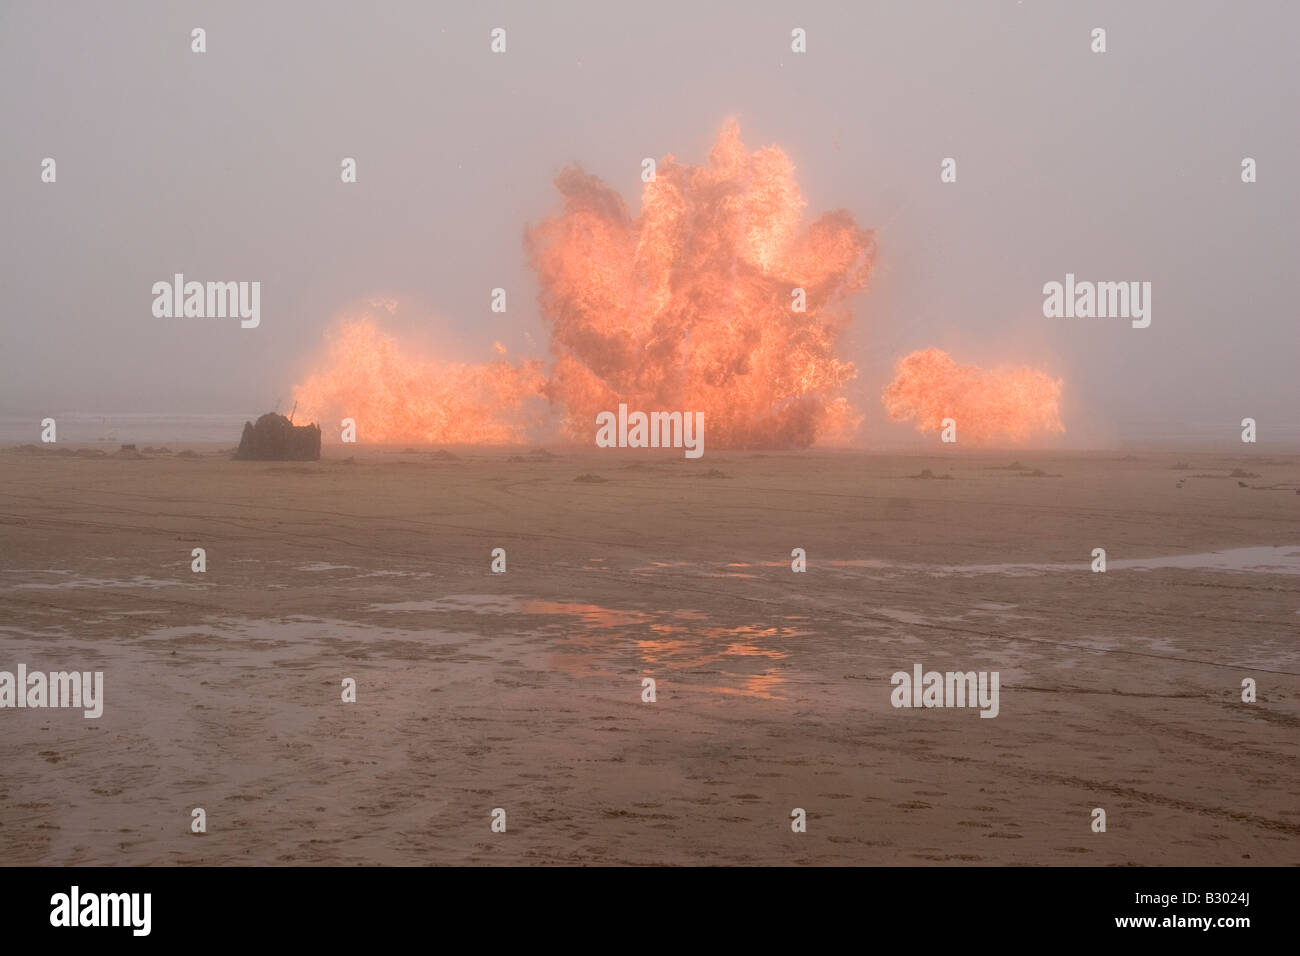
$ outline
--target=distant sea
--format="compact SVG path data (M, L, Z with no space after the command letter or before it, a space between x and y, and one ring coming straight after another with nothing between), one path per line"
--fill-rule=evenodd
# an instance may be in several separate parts
M146 412L98 412L72 411L17 414L7 410L0 417L0 444L39 443L43 417L56 418L58 442L154 445L191 442L217 442L237 447L245 421L255 421L262 413L171 414ZM1300 444L1300 425L1292 421L1265 420L1260 423L1259 445L1239 444L1240 427L1231 419L1224 421L1197 421L1174 426L1138 421L1116 422L1105 437L1074 432L1054 445L1060 448L1157 450L1162 447L1199 446L1246 454L1255 451L1295 450ZM890 433L882 444L868 443L873 450L892 449L918 452L933 444L933 438L908 431Z
M233 447L238 445L244 421L255 421L261 412L184 415L153 413L128 413L69 411L21 416L9 414L0 416L0 443L41 443L41 420L46 417L55 418L57 439L61 443L130 443L159 446L169 443L204 442L223 442Z

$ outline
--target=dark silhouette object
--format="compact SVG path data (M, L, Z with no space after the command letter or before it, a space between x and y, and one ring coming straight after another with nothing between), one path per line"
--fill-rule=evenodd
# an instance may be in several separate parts
M234 458L240 460L315 461L320 459L321 433L319 425L294 426L290 419L275 413L269 413L260 417L255 424L250 422L245 423L239 447Z

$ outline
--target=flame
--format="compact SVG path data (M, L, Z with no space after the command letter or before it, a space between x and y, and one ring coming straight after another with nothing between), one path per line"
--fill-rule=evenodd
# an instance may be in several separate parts
M540 283L539 308L550 329L551 372L546 377L539 360L464 365L419 357L380 330L371 314L396 311L395 299L375 299L371 311L348 319L330 338L327 360L293 392L302 416L324 422L353 417L361 440L371 442L513 443L525 440L528 399L545 396L561 411L563 431L581 442L591 442L597 414L625 404L634 411L704 411L709 447L797 447L849 439L863 419L841 392L857 371L836 350L851 316L846 300L866 287L876 256L875 235L840 210L803 224L804 205L789 157L776 146L747 151L735 120L728 120L702 166L687 165L666 155L643 188L640 214L634 218L616 191L574 166L554 180L564 202L559 212L526 230L524 242ZM913 421L920 431L938 430L947 416L957 420L963 442L1024 441L1043 432L1064 432L1059 413L1060 381L1032 368L981 369L961 366L933 347L904 357L882 397L891 421ZM795 290L803 290L805 310L795 311Z
M422 441L426 442L502 444L523 442L527 423L522 406L529 397L541 395L544 384L540 360L530 360L515 366L503 360L475 365L416 358L393 337L380 331L370 314L364 313L346 319L328 336L326 362L293 390L299 417L309 421L332 422L348 416L356 421L358 440L366 442Z
M528 230L525 241L541 283L540 309L550 326L554 364L547 392L563 408L565 430L576 439L590 440L597 412L617 409L704 411L711 447L806 446L817 440L846 439L861 419L840 391L856 370L836 355L836 342L851 316L845 298L865 286L875 257L875 234L858 227L847 212L831 212L802 228L803 201L788 157L775 146L747 152L735 121L726 122L704 166L680 165L670 154L658 163L656 179L643 185L641 215L633 219L618 193L577 167L566 169L554 182L564 199L563 211ZM795 312L793 290L804 289L807 311Z
M940 431L944 417L956 421L960 442L984 443L994 441L1021 443L1042 434L1065 431L1059 415L1059 400L1063 382L1033 368L1004 366L986 371L974 366L960 366L943 350L931 348L911 353L898 361L894 380L885 388L882 397L890 422L914 421L919 432Z

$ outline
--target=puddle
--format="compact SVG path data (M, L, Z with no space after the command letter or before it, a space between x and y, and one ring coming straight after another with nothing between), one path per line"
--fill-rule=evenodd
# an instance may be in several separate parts
M1245 573L1300 574L1300 545L1279 547L1259 546L1192 554L1135 558L1108 557L1107 571L1123 570L1144 571L1169 569L1198 570ZM934 576L972 576L985 575L1030 576L1051 573L1088 571L1092 565L1090 556L1071 563L1012 563L947 565L895 562L879 559L856 559L810 562L810 571L819 564L838 569L863 569ZM700 572L704 577L717 578L759 576L726 570L731 568L760 567L788 567L788 562L763 561L752 563L729 563ZM643 573L669 569L678 570L701 567L687 562L655 563L632 570Z
M486 614L518 612L521 605L521 600L513 596L506 596L482 594L461 594L434 599L411 601L376 603L368 605L365 609L370 611L419 612L466 612Z
M383 627L340 620L297 616L274 619L231 617L211 618L200 623L150 628L139 640L144 643L156 641L173 642L189 639L196 642L237 641L241 648L263 650L270 648L291 651L294 657L316 659L320 657L319 642L351 641L374 645L396 642L428 644L468 643L480 639L474 635L424 628L417 630Z
M536 600L514 595L460 594L425 600L369 604L366 610L383 613L470 614L503 618L501 630L514 634L522 633L545 639L556 649L551 662L580 674L625 672L628 665L622 660L631 649L637 656L636 666L681 669L695 669L730 661L722 673L731 681L724 687L707 687L707 691L770 698L785 679L775 666L790 655L783 643L811 632L795 624L712 625L706 613L688 609L659 611L612 608L586 603Z
M1300 574L1300 546L1282 547L1251 547L1185 555L1161 556L1132 559L1107 557L1107 572L1118 570L1147 571L1169 569L1200 570L1247 573ZM1086 570L1091 568L1090 560L1085 559L1076 563L1062 564L1045 564L1041 563L940 566L932 570L931 574L944 575L983 574L1005 574L1014 575Z
M147 588L151 589L180 587L191 588L212 586L204 581L183 581L158 579L140 575L127 579L112 579L81 577L46 583L33 582L11 585L13 589L52 590L104 589L111 588ZM49 572L23 572L26 573L71 574L65 571L51 571Z

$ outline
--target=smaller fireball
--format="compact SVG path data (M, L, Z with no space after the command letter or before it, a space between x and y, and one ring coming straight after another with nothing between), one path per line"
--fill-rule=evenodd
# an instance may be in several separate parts
M321 422L325 436L337 434L337 425L344 417L356 421L358 441L369 443L410 442L496 444L520 443L526 440L525 405L528 399L541 397L545 382L541 361L531 360L515 365L501 358L486 364L453 363L420 356L380 330L370 314L364 313L346 319L329 335L326 357L316 370L293 390L300 419Z
M1065 430L1060 417L1059 404L1063 381L1031 367L1002 366L989 370L957 364L947 353L934 347L914 352L898 360L895 379L885 388L882 397L890 422L912 421L920 432L940 432L944 418L955 420L961 441L980 444L999 441L1020 444L1049 433L1061 433Z

